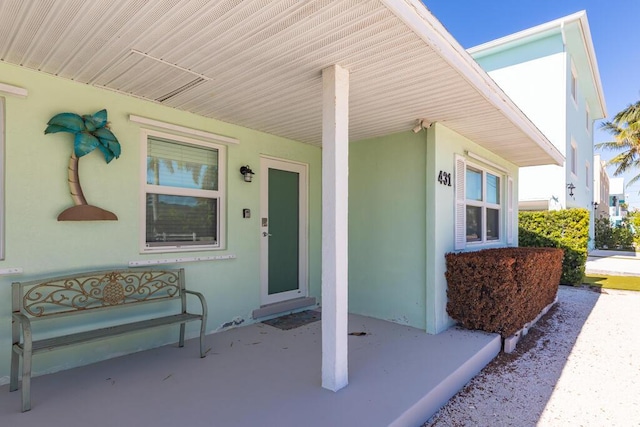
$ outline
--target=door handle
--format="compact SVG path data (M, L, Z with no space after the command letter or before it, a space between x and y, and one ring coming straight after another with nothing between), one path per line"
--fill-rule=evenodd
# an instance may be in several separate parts
M273 235L267 232L264 232L262 233L264 237L269 237Z

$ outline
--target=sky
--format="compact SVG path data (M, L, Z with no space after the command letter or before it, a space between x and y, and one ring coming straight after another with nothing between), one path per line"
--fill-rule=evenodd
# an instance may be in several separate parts
M638 42L638 18L640 14L640 0L422 0L426 6L457 40L465 49L575 13L582 10L586 10L606 104L607 116L610 120L617 112L640 100L640 50ZM625 190L628 195L627 202L632 207L640 208L640 181ZM610 135L599 130L601 121L597 121L594 126L595 132L594 137L595 143L613 140ZM625 185L633 176L640 174L640 170L634 170L624 175ZM613 156L613 152L596 150L606 161ZM609 177L613 177L613 168L608 168Z

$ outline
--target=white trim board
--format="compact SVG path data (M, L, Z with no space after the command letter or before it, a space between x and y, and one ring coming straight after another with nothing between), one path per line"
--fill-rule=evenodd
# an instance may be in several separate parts
M222 260L235 259L237 258L235 254L230 254L226 255L205 256L193 257L184 257L165 259L143 260L129 261L129 267L136 267L152 265L170 264L177 263L194 262L205 261Z
M0 94L4 94L17 96L20 97L25 98L29 95L27 89L15 86L0 82Z
M13 268L8 268L0 269L0 276L13 275L18 274L22 274L23 272L23 268L21 267L11 267Z
M504 167L481 156L469 151L466 151L466 155L470 158L483 163L490 167L495 169L508 175L509 171Z
M235 138L219 135L214 133L173 124L136 115L130 114L128 119L132 122L162 129L181 133L213 142L224 143L239 144L239 140Z

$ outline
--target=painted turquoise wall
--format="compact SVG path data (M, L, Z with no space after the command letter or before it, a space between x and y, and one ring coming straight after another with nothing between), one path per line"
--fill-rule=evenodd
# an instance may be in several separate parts
M474 59L480 64L485 71L489 72L522 63L532 61L564 52L564 46L560 32L542 37L527 40L527 43L521 43L506 49L484 51L473 55Z
M455 182L454 158L456 154L463 155L470 151L505 169L514 180L514 196L517 200L518 168L437 122L428 129L417 134L409 132L350 143L349 206L349 310L353 312L413 326L434 334L442 332L454 324L446 312L445 254L454 251L454 219L455 205L454 184L448 186L438 183L439 171L449 173ZM506 245L506 240L495 244L469 246L466 251ZM508 212L503 208L502 224L506 224ZM517 230L517 208L512 215ZM503 180L503 194L506 194L506 180ZM513 244L517 245L517 232Z
M594 145L593 114L590 109L590 125L587 126L586 114L589 103L594 98L588 99L589 80L584 76L590 74L590 70L579 66L578 55L571 51L565 57L567 71L564 77L566 81L566 137L570 145L572 139L576 142L577 150L577 170L575 175L571 172L570 161L570 151L567 152L565 174L567 183L573 183L575 187L573 197L567 195L567 208L585 208L590 212L589 235L589 249L593 249L595 245L595 219L593 214L594 174ZM575 102L571 92L571 68L572 60L578 76L577 99ZM589 167L587 172L587 163Z
M349 312L371 316L425 329L425 315L426 299L425 288L426 224L425 220L426 208L425 180L426 168L426 133L407 132L386 137L350 143L349 187Z
M316 147L191 114L134 98L6 64L0 62L0 81L27 89L29 93L25 99L7 95L6 100L6 259L0 262L0 268L22 267L24 274L0 277L0 348L7 350L0 352L0 384L8 382L11 337L10 330L11 320L10 285L12 281L20 281L77 271L127 266L129 261L212 255L235 254L237 259L170 265L185 268L188 288L204 293L209 305L208 332L216 331L230 321L249 323L252 311L260 306L259 156L262 154L309 164L309 280L311 296L320 297L321 150ZM140 125L129 121L129 113L239 139L241 144L227 144L227 249L220 251L152 254L140 254L138 237L140 212ZM54 114L67 111L83 114L92 113L106 107L112 129L122 145L122 156L108 165L97 151L80 160L80 174L84 193L90 203L114 212L120 220L100 222L57 222L57 215L72 204L66 180L67 166L73 143L69 134L43 135L46 123ZM111 340L108 344L83 346L39 356L35 362L34 371L38 375L176 341L177 331L158 331ZM256 173L253 184L244 183L238 170L248 163ZM253 214L250 219L242 219L242 208L250 208ZM192 324L188 330L193 337L198 325Z
M455 323L446 313L447 287L445 276L446 266L444 257L447 252L454 252L455 203L455 154L464 156L469 151L506 170L514 181L514 197L517 201L518 168L514 165L455 132L441 124L435 123L427 132L426 203L427 241L426 262L426 331L433 334L442 332ZM482 245L467 245L466 251L471 251L500 246L506 246L506 240ZM437 179L440 171L451 173L453 181L452 187L441 185ZM517 208L513 210L514 238L513 246L517 246ZM493 170L492 165L486 165L477 160L467 159L467 161ZM502 217L503 224L506 224L508 212L503 208ZM506 194L506 179L502 183L503 190L502 195ZM503 236L506 236L505 227L503 227Z

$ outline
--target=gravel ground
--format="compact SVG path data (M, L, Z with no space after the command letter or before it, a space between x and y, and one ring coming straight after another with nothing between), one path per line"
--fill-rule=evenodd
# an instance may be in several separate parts
M640 292L591 289L587 287L561 287L558 294L558 302L529 332L519 343L515 352L508 355L502 353L426 423L423 427L492 426L640 426L640 298Z

